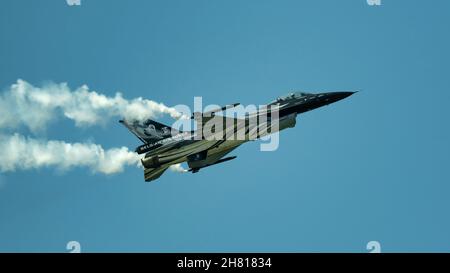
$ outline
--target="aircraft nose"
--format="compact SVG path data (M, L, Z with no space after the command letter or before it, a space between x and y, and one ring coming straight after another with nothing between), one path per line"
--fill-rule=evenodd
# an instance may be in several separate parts
M333 97L337 100L335 101L341 100L348 97L352 95L357 92L347 91L343 91L339 92L335 92L331 93L332 97Z
M327 103L327 104L336 102L340 100L344 99L358 92L348 91L341 91L339 92L334 92L326 93L325 100Z

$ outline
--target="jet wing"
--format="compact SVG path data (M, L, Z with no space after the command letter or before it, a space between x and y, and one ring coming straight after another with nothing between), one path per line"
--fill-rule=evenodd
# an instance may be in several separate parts
M216 113L226 111L227 109L231 109L241 104L239 103L232 103L234 104L227 105L223 107L215 109L206 112L200 113L202 112L194 112L191 117L191 119L193 119L197 121L197 123L200 119L203 123L205 123L211 119L214 118Z
M188 155L187 160L188 165L193 173L197 172L199 169L203 168L237 158L233 157L222 158L227 154L241 145L244 141L239 141L235 140L231 141L225 141L221 141L207 142L208 144L205 150L197 153ZM149 182L157 179L181 156L186 156L184 155L176 155L177 157L169 163L163 165L159 167L153 168L144 168L144 175L145 181ZM199 143L199 147L205 146L200 140Z
M206 116L214 116L214 114L218 112L222 112L228 109L233 108L241 104L239 103L232 103L234 104L227 105L223 107L212 110L205 112L202 113L198 112L193 113L193 114L191 117L191 119L195 119L196 117L201 115Z
M236 158L232 157L223 159L222 158L243 143L240 141L227 141L221 145L217 147L204 151L200 153L189 156L187 163L190 168L190 171L195 172L202 168L207 167L219 163ZM233 143L230 145L231 142Z

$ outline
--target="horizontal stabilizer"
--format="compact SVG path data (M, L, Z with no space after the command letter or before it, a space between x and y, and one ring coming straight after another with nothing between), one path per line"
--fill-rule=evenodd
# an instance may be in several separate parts
M149 182L157 179L167 170L169 166L161 166L163 167L153 168L145 168L144 173L144 178L146 182Z

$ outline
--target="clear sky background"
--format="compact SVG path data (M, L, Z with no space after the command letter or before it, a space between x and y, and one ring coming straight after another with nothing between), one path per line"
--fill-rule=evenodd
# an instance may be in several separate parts
M367 241L380 241L383 252L450 251L450 176L449 172L450 152L449 1L382 0L382 7L368 6L365 0L340 1L330 0L230 0L136 1L110 0L82 0L82 6L71 7L63 0L40 1L2 0L0 6L0 89L5 90L19 78L38 86L46 82L67 82L73 89L85 83L93 90L110 95L120 90L129 99L140 96L170 105L183 104L193 105L193 96L203 96L204 103L224 104L238 102L245 104L262 104L293 90L317 92L339 90L364 90L350 98L297 117L297 127L282 132L280 147L276 152L260 152L258 141L244 145L232 153L238 159L205 169L194 175L168 172L155 182L145 184L141 168L129 167L121 174L109 176L95 174L84 168L63 172L51 169L0 173L0 251L65 252L68 240L80 241L83 252L180 252L184 251L333 252L366 252ZM133 150L140 142L114 119L104 127L77 128L71 121L61 119L39 137L74 142L90 140L107 148L125 145Z

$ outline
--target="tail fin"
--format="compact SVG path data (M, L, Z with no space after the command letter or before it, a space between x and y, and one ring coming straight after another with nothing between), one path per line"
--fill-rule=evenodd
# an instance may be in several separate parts
M126 127L144 143L152 143L162 139L167 138L180 132L168 126L149 119L143 122L135 121L131 123L125 120L118 121Z

